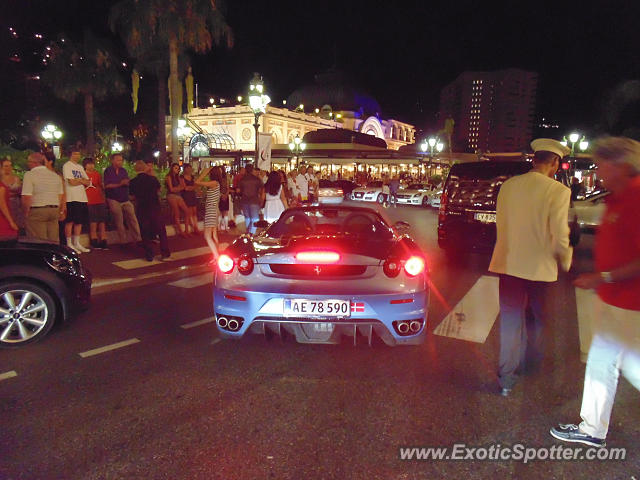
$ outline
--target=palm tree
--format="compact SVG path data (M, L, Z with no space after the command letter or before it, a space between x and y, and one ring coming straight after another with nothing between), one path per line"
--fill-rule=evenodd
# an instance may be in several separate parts
M204 53L210 50L214 42L218 44L224 38L230 48L232 43L231 31L218 6L218 2L213 0L122 0L112 7L109 20L112 31L120 33L130 53L137 58L143 57L153 45L163 45L169 62L170 101L172 106L171 125L172 162L178 162L179 156L177 134L178 120L183 110L179 100L181 86L178 73L179 56L188 50L193 50L198 53Z
M94 99L103 99L110 95L124 93L125 87L119 67L119 61L113 53L110 43L106 40L98 38L89 32L85 30L82 43L76 43L67 36L61 37L60 41L52 45L50 64L43 76L43 81L50 86L55 96L69 102L74 102L79 95L83 98L85 119L86 140L85 145L88 153L93 154L95 150L94 117Z

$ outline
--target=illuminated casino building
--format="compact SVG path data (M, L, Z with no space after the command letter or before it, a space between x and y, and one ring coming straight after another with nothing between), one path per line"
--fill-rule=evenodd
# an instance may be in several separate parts
M322 129L343 129L373 136L384 141L388 149L397 150L402 146L415 143L415 126L390 118L384 118L378 102L372 97L349 85L340 72L332 70L315 76L315 83L298 88L283 102L272 102L260 118L259 132L271 134L273 148L284 148L297 136L303 138L307 133ZM234 105L212 105L207 108L195 108L185 117L193 134L180 139L186 144L185 153L192 157L205 153L207 148L217 150L242 151L253 154L255 147L254 114L242 99ZM167 147L171 150L170 124L167 120Z

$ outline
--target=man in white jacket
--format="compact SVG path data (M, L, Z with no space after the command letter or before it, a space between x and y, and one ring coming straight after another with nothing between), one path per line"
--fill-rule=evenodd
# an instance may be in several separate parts
M489 268L491 272L499 274L500 318L500 350L498 375L502 396L508 396L517 381L516 370L524 370L527 356L539 362L541 355L540 342L546 311L544 306L547 287L558 279L558 263L563 271L569 271L572 259L572 249L569 244L568 210L570 203L570 189L553 178L562 159L570 150L555 139L536 139L531 144L534 154L534 165L531 171L525 174L513 177L504 182L498 195L496 220L497 238ZM528 304L531 308L534 320L527 325L525 312ZM534 351L527 352L527 343Z

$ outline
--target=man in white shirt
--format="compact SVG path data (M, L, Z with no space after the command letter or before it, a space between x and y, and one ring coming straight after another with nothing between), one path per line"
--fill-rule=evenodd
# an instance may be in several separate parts
M298 173L296 180L296 184L299 191L299 201L305 203L308 201L309 189L308 180L306 176L306 166L299 166Z
M66 211L66 206L62 200L64 195L63 185L59 176L54 172L46 168L44 155L40 153L33 153L28 156L28 165L31 170L24 174L22 190L22 204L25 212L27 236L55 243L59 242L59 228L58 221Z
M67 214L65 226L65 235L68 247L80 253L89 252L90 250L81 245L79 239L83 224L88 224L88 202L85 187L89 186L91 182L82 165L79 163L81 159L81 151L73 150L69 159L63 166L63 177L65 182L65 186L67 206Z
M504 182L498 195L496 224L497 236L489 271L499 274L500 318L500 336L501 342L498 375L503 397L509 395L517 380L516 371L526 369L525 361L528 356L534 361L534 368L541 358L540 342L545 312L546 290L551 283L557 281L559 264L563 271L569 271L572 259L572 249L569 244L568 212L571 190L553 178L562 159L570 150L554 139L537 139L530 144L534 152L534 167L529 173L513 177ZM527 324L525 312L528 302L535 318ZM527 343L531 350L527 352Z

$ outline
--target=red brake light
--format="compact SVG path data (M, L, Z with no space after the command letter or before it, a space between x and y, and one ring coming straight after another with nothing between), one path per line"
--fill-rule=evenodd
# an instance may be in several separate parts
M226 274L231 273L231 270L232 272L234 266L234 262L232 258L225 254L221 254L218 260L217 264L220 271Z
M425 268L425 262L423 258L416 256L411 256L405 263L404 267L406 272L409 276L416 276L424 272Z
M324 264L331 263L337 263L341 258L339 253L332 251L304 251L302 252L298 252L295 256L296 260L303 262Z

